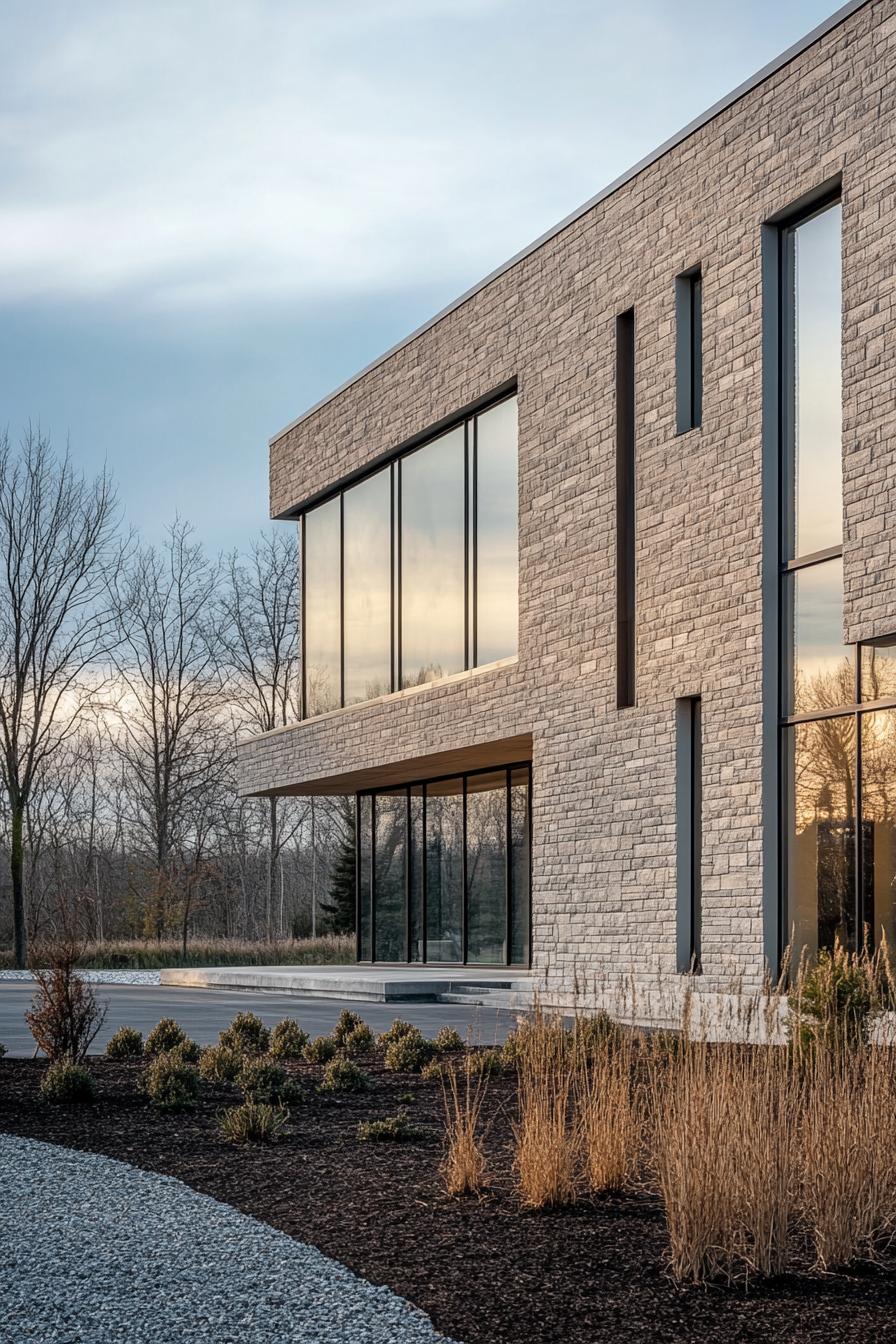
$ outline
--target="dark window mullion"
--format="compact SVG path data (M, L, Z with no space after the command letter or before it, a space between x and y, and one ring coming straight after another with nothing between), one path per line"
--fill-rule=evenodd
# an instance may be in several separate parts
M509 965L512 959L513 905L514 894L512 874L513 870L512 791L512 772L508 767L505 778L505 889L506 937L504 962Z
M307 644L306 635L307 631L306 612L306 525L304 515L299 522L300 534L300 563L301 567L300 580L300 633L301 647L300 651L301 661L301 716L302 720L306 719L308 711L307 688L307 661L306 652Z
M345 570L344 555L345 549L344 526L344 494L340 494L339 522L340 534L340 616L339 620L340 640L340 706L344 708L345 702L345 625L344 621L345 611Z
M462 862L461 870L462 878L462 908L461 917L462 921L461 938L462 962L466 966L468 957L467 939L468 921L468 870L467 855L468 829L467 804L468 778L466 774L462 778Z

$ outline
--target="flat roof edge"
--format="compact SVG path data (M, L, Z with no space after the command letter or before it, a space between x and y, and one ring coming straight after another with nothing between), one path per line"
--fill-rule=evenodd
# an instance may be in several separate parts
M430 318L312 405L268 440L271 447L302 423L453 312L486 287L561 233L711 121L788 64L862 8L872 0L850 0L830 16L697 117L553 226L469 288Z

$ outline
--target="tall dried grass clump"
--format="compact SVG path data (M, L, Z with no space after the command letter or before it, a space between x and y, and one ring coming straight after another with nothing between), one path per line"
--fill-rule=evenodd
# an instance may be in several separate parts
M616 1034L606 1034L577 1059L574 1090L577 1139L584 1182L594 1194L622 1189L636 1180L641 1158L643 1130L643 1107L636 1075L636 1055L640 1042L633 1032L620 1032Z
M519 1115L514 1127L515 1150L514 1165L522 1204L533 1209L573 1203L577 1192L577 1145L575 1131L570 1122L575 1076L575 1058L561 1017L546 1016L538 1005L518 1040L514 1056L517 1068Z
M445 1154L440 1170L447 1193L453 1197L478 1193L486 1182L486 1161L480 1125L482 1109L488 1085L488 1074L474 1069L472 1057L468 1053L463 1062L463 1084L459 1080L457 1067L440 1066L445 1110Z
M821 1270L847 1266L860 1259L873 1259L881 1244L896 1234L896 1063L893 1047L872 1045L837 1050L815 1049L804 1063L804 1102L800 1128L800 1201L802 1215L813 1244L817 1265Z
M718 1277L728 1281L754 1273L769 1276L783 1271L787 1262L788 1242L796 1215L796 1190L793 1175L798 1141L799 1081L789 1052L781 1046L753 1047L688 1040L676 1056L654 1057L650 1066L653 1113L651 1125L652 1163L666 1214L671 1272L677 1280L699 1283Z

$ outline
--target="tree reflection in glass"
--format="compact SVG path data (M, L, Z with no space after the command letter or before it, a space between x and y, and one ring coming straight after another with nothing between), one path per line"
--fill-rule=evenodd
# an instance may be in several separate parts
M375 795L375 846L374 889L375 911L374 927L375 959L379 961L402 961L406 960L405 885L406 820L407 805L405 789Z
M307 715L315 715L339 708L341 699L340 570L340 501L338 497L306 513L304 520L304 588L305 690Z
M506 962L507 920L506 885L507 881L507 808L506 771L471 776L468 781L467 804L467 880L468 902L467 955L469 962L500 963Z
M426 886L427 957L428 961L459 962L463 960L463 781L458 778L426 785Z
M345 491L343 508L345 705L349 705L387 694L391 689L391 473L387 468Z
M479 415L476 422L476 515L477 579L476 664L486 664L514 654L518 648L518 517L517 399L511 398Z

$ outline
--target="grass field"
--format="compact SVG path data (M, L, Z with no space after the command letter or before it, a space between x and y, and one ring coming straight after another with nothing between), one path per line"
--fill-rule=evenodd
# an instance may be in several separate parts
M77 963L81 968L109 970L132 969L150 970L186 966L295 965L331 965L355 962L355 940L353 935L330 935L321 938L277 941L272 943L243 940L207 939L189 943L185 957L180 941L126 940L85 944ZM0 970L13 968L12 949L2 948L0 952Z

